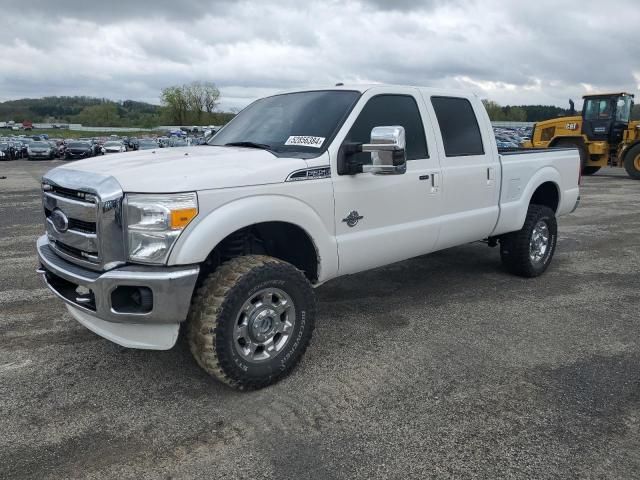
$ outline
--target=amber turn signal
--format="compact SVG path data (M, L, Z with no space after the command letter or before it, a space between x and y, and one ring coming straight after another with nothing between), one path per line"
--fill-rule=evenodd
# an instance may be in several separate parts
M197 208L183 208L185 209L172 210L170 217L170 225L171 229L182 229L187 226L190 222L197 214Z

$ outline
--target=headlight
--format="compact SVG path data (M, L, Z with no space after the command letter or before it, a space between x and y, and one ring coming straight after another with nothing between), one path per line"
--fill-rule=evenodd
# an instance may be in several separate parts
M128 255L129 260L142 263L165 264L172 247L183 230L198 213L197 194L193 193L167 194L127 194L126 199L126 212Z

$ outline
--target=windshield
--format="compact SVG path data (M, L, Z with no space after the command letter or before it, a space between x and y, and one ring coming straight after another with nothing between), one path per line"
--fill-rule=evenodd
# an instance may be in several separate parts
M109 141L104 144L105 147L109 147L113 146L117 147L121 147L123 145L119 142L113 141Z
M68 146L70 148L76 148L81 149L79 148L86 149L90 147L91 146L87 143L79 142L72 142L74 143L69 143Z
M609 98L604 98L600 99L596 98L590 98L585 101L585 120L605 120L611 118L613 110L615 107L615 99Z
M223 146L232 143L245 144L239 146L255 146L268 149L274 153L291 152L301 153L305 156L315 156L326 149L330 140L337 131L359 97L359 92L342 90L332 90L290 93L261 99L248 106L207 142L210 145Z
M30 144L31 147L40 148L48 148L51 146L46 142L39 141L35 141Z

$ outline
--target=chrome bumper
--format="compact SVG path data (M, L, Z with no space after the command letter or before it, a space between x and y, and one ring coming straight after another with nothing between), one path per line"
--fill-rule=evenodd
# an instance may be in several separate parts
M51 248L45 235L37 240L37 252L41 267L38 271L51 291L68 304L95 317L108 322L144 324L159 323L177 323L186 319L199 270L197 265L174 267L153 267L128 265L105 272L97 272L74 264L58 256ZM146 309L141 314L134 311L140 308L131 301L131 305L127 305L127 293L136 288L143 289L151 294L146 299Z

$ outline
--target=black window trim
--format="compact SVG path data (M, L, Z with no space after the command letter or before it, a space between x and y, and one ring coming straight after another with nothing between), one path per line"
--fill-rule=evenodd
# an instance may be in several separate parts
M421 114L420 110L420 106L415 96L411 94L401 93L403 94L391 93L377 93L366 100L366 102L358 114L355 120L347 132L342 142L341 146L344 146L351 130L355 124L359 117L362 112L369 102L375 98L383 96L408 97L412 99L416 105L418 114L422 127L424 137L426 152L426 156L413 159L407 159L407 162L421 160L426 159L430 159L429 150L428 137L426 133L424 121ZM353 111L353 107L351 111Z
M441 140L442 140L445 158L467 157L472 156L483 156L487 155L484 146L484 140L482 136L482 131L478 122L478 118L472 103L468 98L464 97L449 96L437 95L430 95L431 105L434 110L436 122L438 122L438 128ZM461 100L465 100L469 105L474 115L474 120L479 132L482 150L482 153L470 153L454 155L447 155L444 145L444 138L442 133L433 101L434 98L447 99Z

